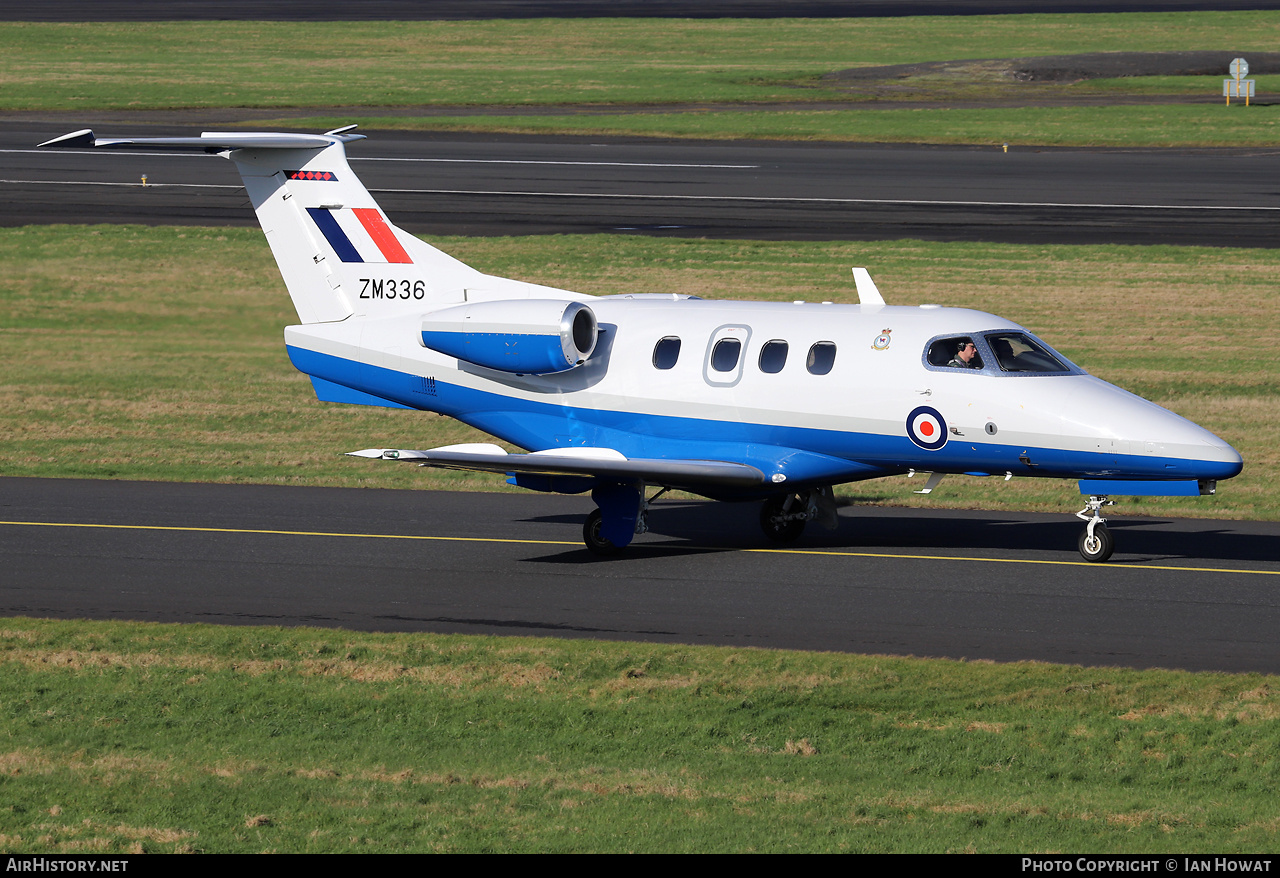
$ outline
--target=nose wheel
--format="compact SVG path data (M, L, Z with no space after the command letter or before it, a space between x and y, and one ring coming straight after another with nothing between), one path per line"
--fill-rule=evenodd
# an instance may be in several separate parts
M1087 523L1078 540L1078 548L1081 555L1086 561L1100 563L1109 560L1114 550L1114 540L1100 513L1101 508L1115 503L1105 496L1094 495L1089 497L1085 507L1075 515Z
M1105 524L1098 523L1091 534L1088 528L1081 532L1078 542L1078 549L1084 559L1093 562L1106 562L1112 554L1114 547L1114 539Z

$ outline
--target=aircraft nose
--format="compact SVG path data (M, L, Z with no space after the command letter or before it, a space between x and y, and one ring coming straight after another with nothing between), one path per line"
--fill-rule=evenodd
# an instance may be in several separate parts
M1223 439L1185 418L1156 404L1088 375L1075 389L1080 395L1068 401L1077 404L1063 407L1064 433L1085 438L1086 447L1120 456L1116 460L1134 476L1145 478L1220 480L1232 478L1242 470L1243 461L1239 452Z
M1239 474L1243 468L1243 457L1236 449L1213 434L1209 434L1213 441L1205 443L1206 452L1204 459L1205 465L1210 468L1217 467L1218 473L1211 475L1205 475L1204 478L1227 479Z
M1147 403L1159 411L1145 410L1132 426L1130 446L1133 453L1160 460L1163 468L1180 478L1187 478L1223 480L1237 475L1243 468L1243 458L1235 448L1213 433L1175 413Z

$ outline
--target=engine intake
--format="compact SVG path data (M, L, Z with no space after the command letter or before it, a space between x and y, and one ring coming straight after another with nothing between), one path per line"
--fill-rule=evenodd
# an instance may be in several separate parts
M582 364L593 352L597 338L597 321L592 310L581 302L524 299L482 302L452 307L426 315L422 324L421 339L425 347L469 363L504 372L522 374L549 374L566 371Z

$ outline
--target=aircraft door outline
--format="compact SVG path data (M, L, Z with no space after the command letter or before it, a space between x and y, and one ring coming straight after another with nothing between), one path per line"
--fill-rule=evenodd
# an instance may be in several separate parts
M716 387L736 387L741 380L748 357L748 349L751 332L750 327L739 324L726 324L715 329L708 342L704 356L703 377L707 384Z

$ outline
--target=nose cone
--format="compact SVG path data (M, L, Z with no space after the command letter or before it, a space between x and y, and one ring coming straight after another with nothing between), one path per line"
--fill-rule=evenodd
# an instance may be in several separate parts
M1194 423L1158 405L1091 376L1081 376L1077 386L1071 389L1072 400L1062 400L1063 437L1074 442L1081 451L1094 452L1114 462L1107 467L1108 474L1137 478L1223 480L1238 475L1244 465L1241 454L1224 440Z
M1225 480L1239 474L1243 468L1243 459L1238 451L1223 440L1208 431L1203 431L1208 438L1204 446L1204 456L1197 463L1198 471L1195 477L1199 479L1208 479Z

